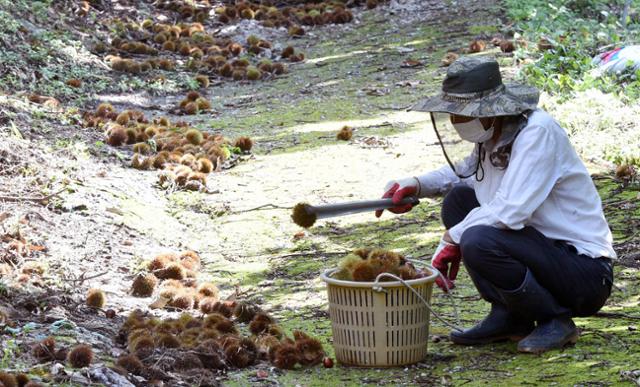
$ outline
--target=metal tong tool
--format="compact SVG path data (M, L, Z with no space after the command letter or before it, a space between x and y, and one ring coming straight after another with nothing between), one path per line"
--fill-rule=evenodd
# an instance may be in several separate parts
M385 210L408 204L417 205L420 203L419 199L415 197L406 197L398 204L394 204L391 198L383 199L358 201L319 205L306 205L305 209L308 215L315 215L317 219L321 219L340 216L360 213L365 212L371 212L379 210Z

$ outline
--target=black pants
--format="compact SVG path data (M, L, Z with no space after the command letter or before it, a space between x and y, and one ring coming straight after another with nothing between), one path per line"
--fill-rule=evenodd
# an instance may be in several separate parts
M470 274L477 275L499 289L510 290L518 288L523 283L527 268L531 271L537 281L555 297L559 304L570 309L574 316L588 316L597 312L604 304L610 294L613 277L611 260L607 258L593 258L577 253L574 247L562 241L549 239L533 227L527 226L520 230L509 230L488 226L472 226L461 235L460 245L464 264ZM442 219L447 230L462 221L471 210L479 205L473 189L462 185L454 187L444 199L442 209ZM474 281L481 294L484 294L478 285L479 281Z

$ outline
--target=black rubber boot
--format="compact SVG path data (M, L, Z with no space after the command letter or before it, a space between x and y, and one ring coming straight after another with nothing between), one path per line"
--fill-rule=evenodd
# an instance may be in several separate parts
M469 345L477 345L509 340L516 341L520 340L530 334L534 328L533 321L518 319L514 314L509 312L504 305L497 303L492 303L491 310L488 316L472 328L461 331L452 331L450 334L450 339L454 344Z
M578 330L570 317L557 317L543 323L539 323L532 333L523 339L518 344L518 351L528 353L539 354L552 349L559 349L576 343L579 337Z
M527 271L524 281L518 289L511 291L499 290L508 309L518 311L524 318L532 318L538 323L535 329L526 337L519 342L518 351L538 354L551 349L561 348L569 344L575 344L579 336L577 328L571 319L571 310L559 304L553 295L545 288L539 284L531 272Z
M530 334L535 327L532 319L523 318L509 311L497 289L473 270L468 267L466 268L482 298L491 303L491 310L488 316L473 327L462 331L452 331L450 334L450 339L454 344L469 345L479 345L508 340L512 340L516 341Z

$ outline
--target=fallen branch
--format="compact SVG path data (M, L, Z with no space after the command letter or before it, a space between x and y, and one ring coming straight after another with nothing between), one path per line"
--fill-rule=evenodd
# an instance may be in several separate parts
M81 275L79 279L73 280L72 281L76 282L80 282L81 285L84 281L85 281L97 278L105 275L109 273L109 271L106 271L89 277L84 277L84 273Z
M47 223L52 223L51 221L38 212L36 211L29 211L23 216L27 219L29 215L34 215L43 221Z
M399 107L387 106L376 105L374 106L381 110L400 111L404 111L408 110L411 106L412 105L408 105Z
M326 252L318 251L306 251L308 252L303 252L293 253L275 256L270 257L270 259L276 259L287 258L312 255L316 256L327 255L342 255L347 254L350 252L348 251Z
M636 260L636 261L640 260L640 252L635 252L637 253L633 253L626 255L622 255L621 258L622 259Z
M46 204L47 201L53 197L57 196L61 193L66 190L66 187L54 193L43 197L38 198L28 197L3 196L0 196L0 201L10 202L14 202L27 201L36 202L40 204Z
M394 124L390 122L386 122L385 120L385 122L378 124L374 124L362 126L358 126L353 129L359 130L357 129L360 129L377 128L380 127L392 127Z
M234 214L238 214L255 211L262 210L280 209L291 210L294 208L292 207L285 207L272 204L268 203L270 204L265 204L257 207L245 210L237 211L231 213Z
M614 180L614 177L610 175L591 175L591 179L594 180Z
M608 342L616 341L618 345L627 350L629 347L624 340L619 339L616 335L603 332L596 329L586 328L588 327L584 327L579 330L581 331L580 335L585 336L589 334L593 334L594 335L602 338Z
M106 271L101 273L87 277L85 277L86 272L81 273L81 275L76 278L72 278L64 277L62 279L63 282L67 283L71 283L73 286L78 287L82 285L85 281L97 278L105 275L109 273L109 271ZM44 277L42 278L47 279L53 280L56 278L50 277Z
M498 373L511 374L511 372L506 370L502 370L493 368L477 368L473 367L475 368L471 368L475 371L489 372Z
M617 318L635 320L640 320L640 316L631 315L623 313L611 312L599 312L595 314L596 317L600 317Z
M625 204L629 204L636 201L635 197L634 199L624 199L606 202L603 202L603 208L607 208L612 206L616 206Z

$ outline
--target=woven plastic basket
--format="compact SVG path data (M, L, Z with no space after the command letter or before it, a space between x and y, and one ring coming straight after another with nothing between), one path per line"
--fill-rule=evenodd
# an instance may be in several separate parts
M337 360L344 365L367 367L388 367L408 365L424 360L427 354L430 312L427 307L409 288L399 281L387 282L357 282L338 280L331 277L338 269L324 271L320 278L327 283L329 306L329 313L332 325L333 343ZM427 277L406 281L425 300L430 303L433 284L439 273L430 266L426 266L432 274Z

